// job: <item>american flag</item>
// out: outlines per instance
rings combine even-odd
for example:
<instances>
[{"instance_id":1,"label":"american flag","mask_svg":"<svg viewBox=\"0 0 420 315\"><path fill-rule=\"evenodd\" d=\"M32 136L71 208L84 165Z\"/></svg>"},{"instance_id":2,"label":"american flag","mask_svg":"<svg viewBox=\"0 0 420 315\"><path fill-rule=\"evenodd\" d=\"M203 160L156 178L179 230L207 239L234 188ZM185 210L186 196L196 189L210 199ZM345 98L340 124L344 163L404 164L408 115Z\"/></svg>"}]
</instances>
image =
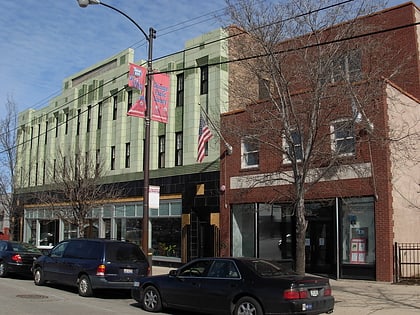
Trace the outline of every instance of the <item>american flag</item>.
<instances>
[{"instance_id":1,"label":"american flag","mask_svg":"<svg viewBox=\"0 0 420 315\"><path fill-rule=\"evenodd\" d=\"M201 112L200 113L199 136L198 141L198 149L197 160L200 164L202 162L205 156L206 150L206 144L212 137L213 136Z\"/></svg>"}]
</instances>

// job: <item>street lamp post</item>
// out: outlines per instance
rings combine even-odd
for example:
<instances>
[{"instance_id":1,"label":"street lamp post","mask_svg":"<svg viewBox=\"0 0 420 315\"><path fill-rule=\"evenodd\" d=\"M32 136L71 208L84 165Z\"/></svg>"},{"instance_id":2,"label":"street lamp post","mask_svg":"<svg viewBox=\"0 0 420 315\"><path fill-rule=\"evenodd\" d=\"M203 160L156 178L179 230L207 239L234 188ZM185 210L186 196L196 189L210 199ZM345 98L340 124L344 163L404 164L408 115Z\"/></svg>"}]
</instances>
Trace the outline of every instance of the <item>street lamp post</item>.
<instances>
[{"instance_id":1,"label":"street lamp post","mask_svg":"<svg viewBox=\"0 0 420 315\"><path fill-rule=\"evenodd\" d=\"M132 22L142 33L145 37L148 43L147 75L146 100L145 125L145 133L143 170L144 176L144 191L143 212L142 235L142 247L144 252L148 255L149 247L149 186L150 172L149 168L150 156L150 134L151 112L152 75L152 62L153 40L156 36L156 32L151 26L149 29L149 35L129 16L125 13L114 7L104 3L99 0L77 0L79 6L84 8L91 4L99 4L115 11L124 16Z\"/></svg>"}]
</instances>

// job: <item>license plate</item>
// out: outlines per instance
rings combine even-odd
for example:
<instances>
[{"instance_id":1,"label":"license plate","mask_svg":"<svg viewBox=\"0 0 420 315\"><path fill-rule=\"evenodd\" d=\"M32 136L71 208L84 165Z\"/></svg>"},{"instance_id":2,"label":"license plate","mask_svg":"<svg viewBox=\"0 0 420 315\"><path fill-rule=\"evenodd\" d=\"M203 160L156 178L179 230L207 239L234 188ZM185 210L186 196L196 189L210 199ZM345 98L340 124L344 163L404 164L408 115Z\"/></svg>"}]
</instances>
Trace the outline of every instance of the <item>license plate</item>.
<instances>
[{"instance_id":1,"label":"license plate","mask_svg":"<svg viewBox=\"0 0 420 315\"><path fill-rule=\"evenodd\" d=\"M134 286L135 287L139 287L140 285L141 284L137 281L134 281L133 287Z\"/></svg>"},{"instance_id":2,"label":"license plate","mask_svg":"<svg viewBox=\"0 0 420 315\"><path fill-rule=\"evenodd\" d=\"M124 274L133 274L133 269L129 269L125 268L123 270Z\"/></svg>"},{"instance_id":3,"label":"license plate","mask_svg":"<svg viewBox=\"0 0 420 315\"><path fill-rule=\"evenodd\" d=\"M310 296L313 297L317 297L319 293L317 289L313 289L311 290L310 291Z\"/></svg>"}]
</instances>

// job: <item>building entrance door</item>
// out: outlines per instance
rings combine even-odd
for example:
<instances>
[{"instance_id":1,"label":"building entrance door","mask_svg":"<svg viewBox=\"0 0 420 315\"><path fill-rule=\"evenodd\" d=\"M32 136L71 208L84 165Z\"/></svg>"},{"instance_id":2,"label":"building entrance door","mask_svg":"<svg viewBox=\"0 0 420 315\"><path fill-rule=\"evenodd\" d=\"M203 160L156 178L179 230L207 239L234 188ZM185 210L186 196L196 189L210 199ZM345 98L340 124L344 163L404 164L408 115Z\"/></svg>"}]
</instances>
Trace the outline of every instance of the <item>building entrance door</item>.
<instances>
[{"instance_id":1,"label":"building entrance door","mask_svg":"<svg viewBox=\"0 0 420 315\"><path fill-rule=\"evenodd\" d=\"M312 273L326 275L334 275L336 272L336 262L335 243L336 245L334 222L334 211L322 211L321 209L325 210L325 208L320 208L321 211L307 218L308 220L308 228L307 226L305 245L306 271Z\"/></svg>"}]
</instances>

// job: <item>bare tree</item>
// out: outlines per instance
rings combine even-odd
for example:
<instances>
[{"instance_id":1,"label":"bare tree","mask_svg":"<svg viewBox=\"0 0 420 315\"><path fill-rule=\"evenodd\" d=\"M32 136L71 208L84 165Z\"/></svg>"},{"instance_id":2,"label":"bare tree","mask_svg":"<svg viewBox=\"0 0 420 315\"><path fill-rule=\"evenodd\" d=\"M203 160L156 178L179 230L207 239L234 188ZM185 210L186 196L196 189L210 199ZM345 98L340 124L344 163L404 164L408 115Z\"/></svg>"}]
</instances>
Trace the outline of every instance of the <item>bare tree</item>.
<instances>
[{"instance_id":1,"label":"bare tree","mask_svg":"<svg viewBox=\"0 0 420 315\"><path fill-rule=\"evenodd\" d=\"M36 194L36 198L43 204L50 208L54 215L66 222L77 226L78 237L85 237L84 233L93 209L98 208L114 199L121 196L122 190L114 184L108 184L104 182L106 175L104 165L94 153L80 153L64 155L59 149L55 160L47 162L45 182L49 184L47 190Z\"/></svg>"},{"instance_id":2,"label":"bare tree","mask_svg":"<svg viewBox=\"0 0 420 315\"><path fill-rule=\"evenodd\" d=\"M341 176L342 164L352 168L356 137L360 143L360 150L368 150L371 141L384 141L387 137L382 128L372 128L380 124L378 101L383 94L384 78L391 78L396 75L401 75L402 63L397 68L388 58L384 58L378 45L383 44L370 35L382 27L377 23L369 23L360 16L379 10L383 4L370 1L343 1L347 4L334 4L330 1L297 0L283 5L264 1L250 0L227 1L229 15L236 28L231 27L230 56L238 61L230 64L230 72L235 80L229 87L230 95L229 104L231 109L241 108L246 103L246 116L238 123L231 121L224 131L228 137L244 139L273 154L273 161L279 156L284 160L266 176L255 176L251 186L258 186L259 181L284 183L291 188L278 195L278 200L289 200L293 202L296 221L296 271L303 274L305 270L305 234L308 223L305 216L305 198L314 185L325 179ZM332 141L337 134L343 135L340 141ZM369 170L352 169L353 172L365 172Z\"/></svg>"},{"instance_id":3,"label":"bare tree","mask_svg":"<svg viewBox=\"0 0 420 315\"><path fill-rule=\"evenodd\" d=\"M0 203L1 203L5 213L6 221L9 220L9 225L8 227L11 235L14 235L14 225L13 223L19 214L18 208L13 199L14 193L14 182L16 159L16 131L17 107L15 102L12 97L8 97L5 106L3 114L0 120L0 197Z\"/></svg>"}]
</instances>

